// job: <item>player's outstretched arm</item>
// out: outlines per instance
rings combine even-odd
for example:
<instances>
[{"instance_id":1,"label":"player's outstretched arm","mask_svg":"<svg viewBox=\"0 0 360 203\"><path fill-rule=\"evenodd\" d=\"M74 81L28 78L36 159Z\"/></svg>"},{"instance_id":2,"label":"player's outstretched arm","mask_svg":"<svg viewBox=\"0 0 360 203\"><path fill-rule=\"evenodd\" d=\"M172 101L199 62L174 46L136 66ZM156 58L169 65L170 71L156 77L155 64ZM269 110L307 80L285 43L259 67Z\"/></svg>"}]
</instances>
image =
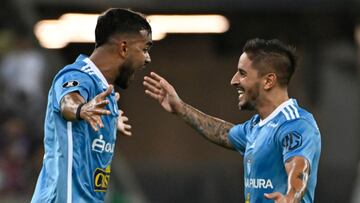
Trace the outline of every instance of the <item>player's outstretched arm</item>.
<instances>
[{"instance_id":1,"label":"player's outstretched arm","mask_svg":"<svg viewBox=\"0 0 360 203\"><path fill-rule=\"evenodd\" d=\"M285 196L279 192L275 192L270 194L265 194L265 198L271 199L275 201L275 203L300 203L306 189L308 180L309 170L309 165L308 161L304 157L296 156L287 161L285 165L286 171L288 175L288 190L286 195Z\"/></svg>"},{"instance_id":2,"label":"player's outstretched arm","mask_svg":"<svg viewBox=\"0 0 360 203\"><path fill-rule=\"evenodd\" d=\"M63 97L60 103L61 111L62 115L66 120L71 121L82 119L88 122L95 131L98 131L98 129L104 127L101 118L102 115L108 115L112 112L103 108L110 102L105 98L112 93L113 87L111 84L105 91L99 94L87 103L86 104L83 97L77 92L72 92L68 94Z\"/></svg>"},{"instance_id":3,"label":"player's outstretched arm","mask_svg":"<svg viewBox=\"0 0 360 203\"><path fill-rule=\"evenodd\" d=\"M207 139L214 143L227 148L234 149L228 138L229 131L234 125L230 123L220 119L213 117L202 112L187 104L181 100L173 86L167 81L156 73L152 72L151 71L150 76L145 76L143 84L145 88L145 93L152 98L158 101L161 106L167 111L175 114L181 117L187 123L199 132L203 136Z\"/></svg>"}]
</instances>

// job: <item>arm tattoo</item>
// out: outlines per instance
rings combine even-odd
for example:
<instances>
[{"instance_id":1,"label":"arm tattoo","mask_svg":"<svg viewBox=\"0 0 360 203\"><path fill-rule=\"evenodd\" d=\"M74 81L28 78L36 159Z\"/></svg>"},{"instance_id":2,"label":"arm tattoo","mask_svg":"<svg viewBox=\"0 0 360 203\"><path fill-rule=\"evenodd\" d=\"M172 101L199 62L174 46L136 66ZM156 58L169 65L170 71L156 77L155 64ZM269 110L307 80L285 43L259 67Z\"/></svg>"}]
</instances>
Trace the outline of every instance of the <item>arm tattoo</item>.
<instances>
[{"instance_id":1,"label":"arm tattoo","mask_svg":"<svg viewBox=\"0 0 360 203\"><path fill-rule=\"evenodd\" d=\"M228 138L229 131L234 125L230 123L225 121L208 115L204 113L185 103L184 104L184 111L180 115L185 121L187 123L195 129L204 137L214 143L229 149L234 149Z\"/></svg>"},{"instance_id":2,"label":"arm tattoo","mask_svg":"<svg viewBox=\"0 0 360 203\"><path fill-rule=\"evenodd\" d=\"M298 180L299 178L302 182L304 180L304 176L305 174L301 172L301 174L300 172L297 176Z\"/></svg>"},{"instance_id":3,"label":"arm tattoo","mask_svg":"<svg viewBox=\"0 0 360 203\"><path fill-rule=\"evenodd\" d=\"M290 202L299 203L303 197L305 193L307 185L309 174L309 165L308 161L303 158L295 156L290 159L286 161L286 163L285 167L289 177L288 178L288 190L287 195L293 196Z\"/></svg>"}]
</instances>

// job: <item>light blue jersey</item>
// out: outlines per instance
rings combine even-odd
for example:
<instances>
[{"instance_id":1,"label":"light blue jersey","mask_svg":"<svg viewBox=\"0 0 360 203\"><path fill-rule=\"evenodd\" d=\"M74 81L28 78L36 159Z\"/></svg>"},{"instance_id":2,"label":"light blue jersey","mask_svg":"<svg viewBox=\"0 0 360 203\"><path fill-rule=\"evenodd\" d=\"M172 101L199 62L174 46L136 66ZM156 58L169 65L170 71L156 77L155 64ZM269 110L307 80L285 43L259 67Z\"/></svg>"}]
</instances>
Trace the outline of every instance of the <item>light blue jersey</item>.
<instances>
[{"instance_id":1,"label":"light blue jersey","mask_svg":"<svg viewBox=\"0 0 360 203\"><path fill-rule=\"evenodd\" d=\"M312 115L308 112L298 106L297 102L293 99L289 99L274 110L266 119L262 120L256 115L246 122L242 124L234 126L230 131L229 138L233 146L243 155L245 191L245 203L270 203L274 200L268 200L264 197L264 193L280 192L286 195L288 183L288 177L285 168L285 162L292 157L297 156L301 156L307 159L310 164L310 171L307 188L301 203L312 203L314 200L314 193L316 184L318 165L321 148L321 142L320 133L316 123Z\"/></svg>"},{"instance_id":2,"label":"light blue jersey","mask_svg":"<svg viewBox=\"0 0 360 203\"><path fill-rule=\"evenodd\" d=\"M116 137L118 112L118 109L114 91L107 98L110 102L105 108L111 111L111 115L106 116L102 116L102 121L105 126L96 133L86 121L66 121L62 116L60 110L60 102L64 95L76 91L88 102L97 95L105 90L109 85L104 77L96 66L87 57L80 55L74 63L67 66L58 73L55 77L49 92L47 109L45 121L45 132L44 143L45 151L42 168L37 182L35 191L31 202L36 203L94 203L103 202L108 185L111 170L110 166L114 151Z\"/></svg>"}]
</instances>

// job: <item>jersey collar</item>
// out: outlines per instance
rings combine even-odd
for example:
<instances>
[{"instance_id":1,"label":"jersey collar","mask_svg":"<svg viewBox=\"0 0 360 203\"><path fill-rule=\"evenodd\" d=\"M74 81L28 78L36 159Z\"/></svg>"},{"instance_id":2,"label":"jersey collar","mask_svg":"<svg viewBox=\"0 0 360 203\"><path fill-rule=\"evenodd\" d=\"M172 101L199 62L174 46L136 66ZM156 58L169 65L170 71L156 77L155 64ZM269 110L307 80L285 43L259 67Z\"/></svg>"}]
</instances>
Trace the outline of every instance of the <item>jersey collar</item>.
<instances>
[{"instance_id":1,"label":"jersey collar","mask_svg":"<svg viewBox=\"0 0 360 203\"><path fill-rule=\"evenodd\" d=\"M89 65L89 66L95 73L100 79L105 86L106 88L110 86L109 85L107 81L104 76L95 64L87 57L83 60L83 61Z\"/></svg>"},{"instance_id":2,"label":"jersey collar","mask_svg":"<svg viewBox=\"0 0 360 203\"><path fill-rule=\"evenodd\" d=\"M264 119L265 120L260 119L259 124L259 126L263 126L264 125L269 121L275 117L278 113L286 107L293 104L297 104L295 99L294 99L291 98L286 101L285 101L276 108L269 116Z\"/></svg>"}]
</instances>

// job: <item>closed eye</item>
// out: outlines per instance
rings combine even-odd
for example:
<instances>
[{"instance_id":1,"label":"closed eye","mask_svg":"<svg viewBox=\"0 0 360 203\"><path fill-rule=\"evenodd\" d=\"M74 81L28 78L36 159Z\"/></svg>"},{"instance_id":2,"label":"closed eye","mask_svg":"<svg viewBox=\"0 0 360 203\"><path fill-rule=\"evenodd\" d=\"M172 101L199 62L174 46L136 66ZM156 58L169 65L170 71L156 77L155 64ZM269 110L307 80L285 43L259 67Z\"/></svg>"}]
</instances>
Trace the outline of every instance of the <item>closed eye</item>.
<instances>
[{"instance_id":1,"label":"closed eye","mask_svg":"<svg viewBox=\"0 0 360 203\"><path fill-rule=\"evenodd\" d=\"M246 76L247 73L245 73L247 72L241 69L239 69L238 72L240 75L240 76L244 76L242 77Z\"/></svg>"}]
</instances>

